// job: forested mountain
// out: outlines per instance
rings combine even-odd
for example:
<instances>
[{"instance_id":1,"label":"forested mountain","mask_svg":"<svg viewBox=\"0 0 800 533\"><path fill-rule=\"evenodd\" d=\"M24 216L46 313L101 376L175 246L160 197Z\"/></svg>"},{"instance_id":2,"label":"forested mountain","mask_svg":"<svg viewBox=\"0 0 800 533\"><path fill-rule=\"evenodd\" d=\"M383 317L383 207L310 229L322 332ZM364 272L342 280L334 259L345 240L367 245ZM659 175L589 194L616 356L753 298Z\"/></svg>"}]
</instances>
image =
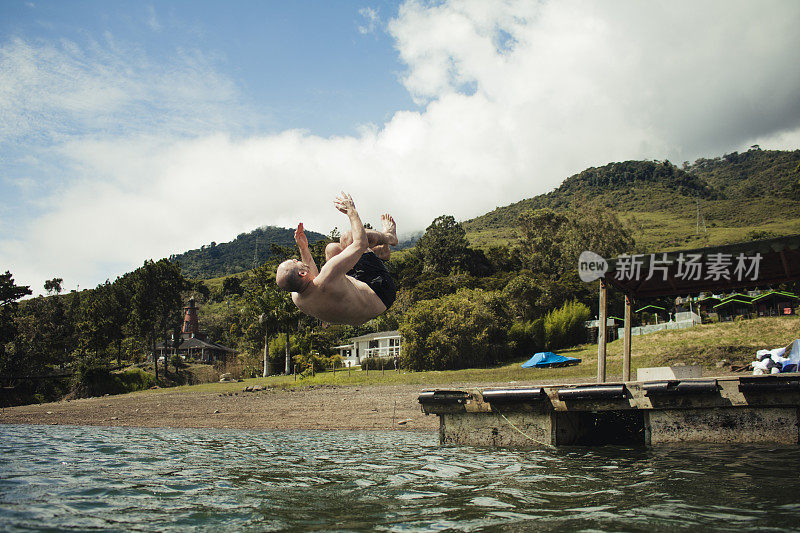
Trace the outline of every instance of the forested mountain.
<instances>
[{"instance_id":1,"label":"forested mountain","mask_svg":"<svg viewBox=\"0 0 800 533\"><path fill-rule=\"evenodd\" d=\"M519 215L526 211L544 208L574 212L593 207L608 208L629 224L640 247L651 250L722 244L754 237L776 236L800 232L800 151L768 151L754 147L743 153L733 153L711 159L700 158L693 165L685 161L680 168L668 161L631 161L611 163L601 167L592 167L568 178L554 191L502 207L463 223L471 243L479 247L487 247L501 240L515 239Z\"/></svg>"},{"instance_id":2,"label":"forested mountain","mask_svg":"<svg viewBox=\"0 0 800 533\"><path fill-rule=\"evenodd\" d=\"M218 277L248 270L265 262L270 256L272 252L272 245L287 246L295 247L293 229L280 228L272 226L265 226L247 233L240 234L231 242L218 244L213 242L198 249L188 251L178 255L169 256L170 261L180 264L183 274L189 279L205 279ZM312 244L324 238L322 234L306 230L307 239Z\"/></svg>"}]
</instances>

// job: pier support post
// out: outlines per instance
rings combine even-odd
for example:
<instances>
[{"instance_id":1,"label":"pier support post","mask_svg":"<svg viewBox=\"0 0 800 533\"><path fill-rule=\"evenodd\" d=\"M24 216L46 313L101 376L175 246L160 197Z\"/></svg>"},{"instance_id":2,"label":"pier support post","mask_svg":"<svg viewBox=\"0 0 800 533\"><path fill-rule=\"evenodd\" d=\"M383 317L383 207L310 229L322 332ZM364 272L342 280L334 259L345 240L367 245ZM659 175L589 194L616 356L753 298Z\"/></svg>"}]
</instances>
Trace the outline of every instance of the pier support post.
<instances>
[{"instance_id":1,"label":"pier support post","mask_svg":"<svg viewBox=\"0 0 800 533\"><path fill-rule=\"evenodd\" d=\"M625 295L624 324L623 358L623 381L627 382L631 380L631 299L629 295Z\"/></svg>"},{"instance_id":2,"label":"pier support post","mask_svg":"<svg viewBox=\"0 0 800 533\"><path fill-rule=\"evenodd\" d=\"M598 334L598 364L597 383L603 383L606 381L606 357L607 303L607 287L605 281L601 278L599 287Z\"/></svg>"}]
</instances>

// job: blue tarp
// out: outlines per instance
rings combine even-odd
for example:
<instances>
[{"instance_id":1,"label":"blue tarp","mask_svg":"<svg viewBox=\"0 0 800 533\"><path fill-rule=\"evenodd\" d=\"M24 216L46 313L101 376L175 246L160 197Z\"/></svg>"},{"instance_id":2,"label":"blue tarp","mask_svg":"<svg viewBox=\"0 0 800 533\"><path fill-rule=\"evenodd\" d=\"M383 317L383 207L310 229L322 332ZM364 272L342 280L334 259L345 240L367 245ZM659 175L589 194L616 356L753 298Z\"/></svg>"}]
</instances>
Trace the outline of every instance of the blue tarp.
<instances>
[{"instance_id":1,"label":"blue tarp","mask_svg":"<svg viewBox=\"0 0 800 533\"><path fill-rule=\"evenodd\" d=\"M539 367L562 366L566 366L580 363L581 359L563 356L558 355L552 352L539 352L530 359L521 365L524 368Z\"/></svg>"}]
</instances>

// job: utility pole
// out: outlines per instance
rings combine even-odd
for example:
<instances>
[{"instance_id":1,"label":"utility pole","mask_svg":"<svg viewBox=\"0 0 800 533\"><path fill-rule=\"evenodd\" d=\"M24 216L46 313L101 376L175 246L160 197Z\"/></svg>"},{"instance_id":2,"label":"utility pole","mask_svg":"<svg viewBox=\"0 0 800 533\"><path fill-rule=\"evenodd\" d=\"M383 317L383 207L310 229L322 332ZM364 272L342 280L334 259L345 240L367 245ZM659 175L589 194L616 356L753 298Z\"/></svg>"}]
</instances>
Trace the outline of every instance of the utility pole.
<instances>
[{"instance_id":1,"label":"utility pole","mask_svg":"<svg viewBox=\"0 0 800 533\"><path fill-rule=\"evenodd\" d=\"M702 224L703 233L707 233L707 229L706 224L704 217L701 212L700 204L698 195L696 198L696 235L700 236L701 224Z\"/></svg>"},{"instance_id":2,"label":"utility pole","mask_svg":"<svg viewBox=\"0 0 800 533\"><path fill-rule=\"evenodd\" d=\"M700 235L700 210L699 199L696 195L695 201L696 199L696 235Z\"/></svg>"}]
</instances>

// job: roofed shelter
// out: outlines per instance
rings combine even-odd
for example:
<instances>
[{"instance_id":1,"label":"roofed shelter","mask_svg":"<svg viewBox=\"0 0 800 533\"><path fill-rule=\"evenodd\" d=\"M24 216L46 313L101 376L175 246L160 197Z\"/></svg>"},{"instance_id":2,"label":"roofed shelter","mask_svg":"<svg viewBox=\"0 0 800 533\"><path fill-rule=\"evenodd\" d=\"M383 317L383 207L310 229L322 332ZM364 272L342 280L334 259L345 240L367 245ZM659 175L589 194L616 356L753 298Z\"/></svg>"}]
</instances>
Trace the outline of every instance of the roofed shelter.
<instances>
[{"instance_id":1,"label":"roofed shelter","mask_svg":"<svg viewBox=\"0 0 800 533\"><path fill-rule=\"evenodd\" d=\"M631 307L633 299L684 295L708 292L718 293L723 291L751 287L766 287L800 280L800 234L783 237L719 246L669 252L630 255L624 254L608 261L608 268L600 278L599 301L599 319L602 324L607 316L607 291L610 284L625 294L623 362L623 381L630 381L631 329ZM602 331L598 343L598 383L606 382L606 335Z\"/></svg>"},{"instance_id":2,"label":"roofed shelter","mask_svg":"<svg viewBox=\"0 0 800 533\"><path fill-rule=\"evenodd\" d=\"M586 321L584 324L587 330L587 342L593 343L596 342L599 335L599 320L595 319L595 320ZM607 317L606 330L606 335L612 340L616 340L615 332L619 330L618 325L623 323L623 319L618 317Z\"/></svg>"},{"instance_id":3,"label":"roofed shelter","mask_svg":"<svg viewBox=\"0 0 800 533\"><path fill-rule=\"evenodd\" d=\"M664 322L666 317L669 315L668 311L663 307L650 304L639 309L634 312L637 314L642 314L646 317L649 316L653 316L655 320L656 325L660 316Z\"/></svg>"},{"instance_id":4,"label":"roofed shelter","mask_svg":"<svg viewBox=\"0 0 800 533\"><path fill-rule=\"evenodd\" d=\"M718 315L720 320L724 321L728 320L732 320L738 317L745 317L750 318L753 313L753 305L751 300L746 298L742 298L741 295L733 295L733 296L726 298L712 308Z\"/></svg>"},{"instance_id":5,"label":"roofed shelter","mask_svg":"<svg viewBox=\"0 0 800 533\"><path fill-rule=\"evenodd\" d=\"M770 291L752 299L752 303L754 308L754 312L759 316L773 316L790 315L794 314L794 306L797 306L800 299L797 295L783 291Z\"/></svg>"},{"instance_id":6,"label":"roofed shelter","mask_svg":"<svg viewBox=\"0 0 800 533\"><path fill-rule=\"evenodd\" d=\"M722 298L712 295L710 296L706 296L697 300L698 308L698 315L702 311L708 312L712 311L714 306L718 304L722 301Z\"/></svg>"}]
</instances>

